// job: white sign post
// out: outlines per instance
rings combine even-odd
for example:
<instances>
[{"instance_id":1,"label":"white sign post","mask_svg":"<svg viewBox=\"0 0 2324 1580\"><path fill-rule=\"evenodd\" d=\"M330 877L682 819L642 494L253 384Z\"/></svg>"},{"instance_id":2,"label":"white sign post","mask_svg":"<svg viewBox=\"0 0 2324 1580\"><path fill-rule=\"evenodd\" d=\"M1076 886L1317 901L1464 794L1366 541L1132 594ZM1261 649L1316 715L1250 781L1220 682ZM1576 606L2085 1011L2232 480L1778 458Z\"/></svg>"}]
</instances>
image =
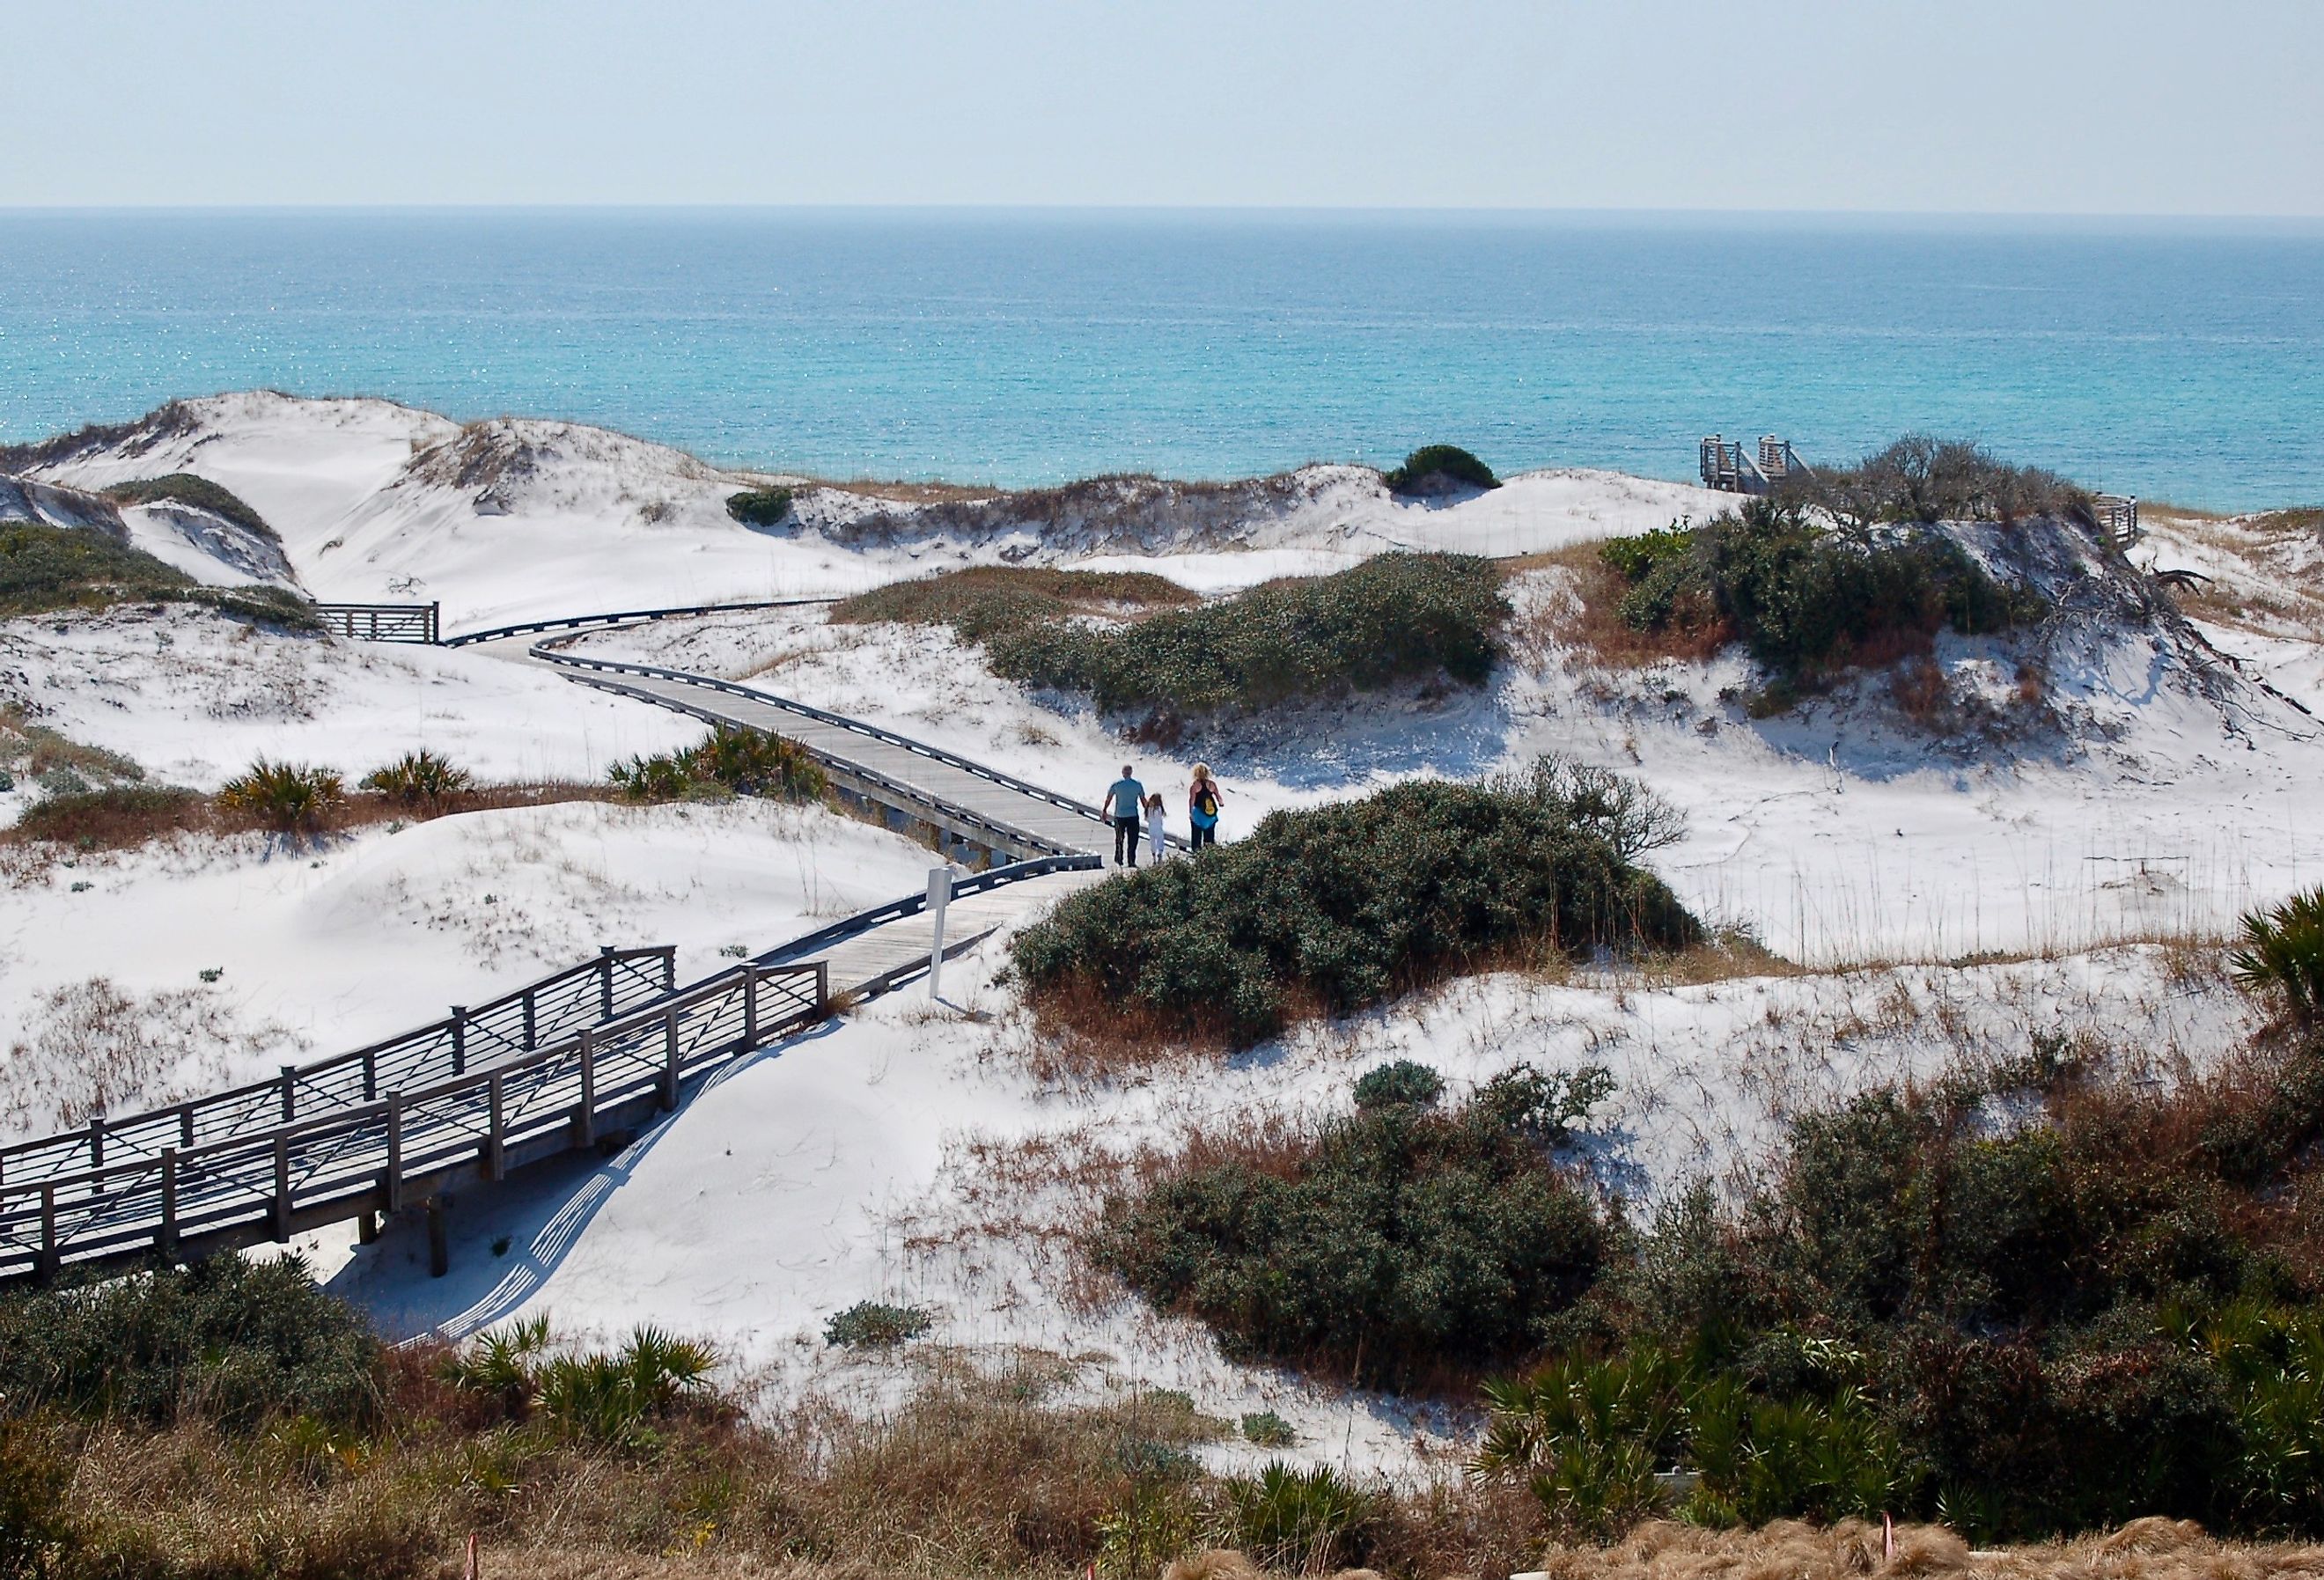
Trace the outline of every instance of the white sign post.
<instances>
[{"instance_id":1,"label":"white sign post","mask_svg":"<svg viewBox=\"0 0 2324 1580\"><path fill-rule=\"evenodd\" d=\"M929 995L932 1001L939 997L941 967L944 956L944 929L945 910L952 886L953 870L949 864L929 870L927 907L932 924L931 957L929 974Z\"/></svg>"}]
</instances>

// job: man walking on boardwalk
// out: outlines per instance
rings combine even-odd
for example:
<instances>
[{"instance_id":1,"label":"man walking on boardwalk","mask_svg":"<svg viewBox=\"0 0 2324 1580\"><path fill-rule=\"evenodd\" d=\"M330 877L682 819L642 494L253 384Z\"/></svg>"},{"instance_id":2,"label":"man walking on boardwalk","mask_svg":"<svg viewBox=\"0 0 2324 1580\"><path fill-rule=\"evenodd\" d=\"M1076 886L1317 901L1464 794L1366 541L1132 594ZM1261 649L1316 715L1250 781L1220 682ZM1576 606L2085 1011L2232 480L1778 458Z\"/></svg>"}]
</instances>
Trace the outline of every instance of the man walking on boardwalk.
<instances>
[{"instance_id":1,"label":"man walking on boardwalk","mask_svg":"<svg viewBox=\"0 0 2324 1580\"><path fill-rule=\"evenodd\" d=\"M1109 789L1108 800L1111 818L1115 833L1115 864L1136 867L1146 790L1132 775L1132 764L1123 764L1120 778Z\"/></svg>"}]
</instances>

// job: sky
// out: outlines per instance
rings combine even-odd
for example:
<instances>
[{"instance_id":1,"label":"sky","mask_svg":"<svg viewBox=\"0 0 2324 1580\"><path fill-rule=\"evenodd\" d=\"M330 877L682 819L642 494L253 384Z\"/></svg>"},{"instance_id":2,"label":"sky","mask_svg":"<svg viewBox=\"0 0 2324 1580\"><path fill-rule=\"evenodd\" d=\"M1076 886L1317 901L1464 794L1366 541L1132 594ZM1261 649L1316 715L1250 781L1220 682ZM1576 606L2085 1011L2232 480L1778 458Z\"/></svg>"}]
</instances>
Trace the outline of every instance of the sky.
<instances>
[{"instance_id":1,"label":"sky","mask_svg":"<svg viewBox=\"0 0 2324 1580\"><path fill-rule=\"evenodd\" d=\"M2324 216L2324 0L0 0L12 67L0 135L0 206L504 204L1110 205Z\"/></svg>"}]
</instances>

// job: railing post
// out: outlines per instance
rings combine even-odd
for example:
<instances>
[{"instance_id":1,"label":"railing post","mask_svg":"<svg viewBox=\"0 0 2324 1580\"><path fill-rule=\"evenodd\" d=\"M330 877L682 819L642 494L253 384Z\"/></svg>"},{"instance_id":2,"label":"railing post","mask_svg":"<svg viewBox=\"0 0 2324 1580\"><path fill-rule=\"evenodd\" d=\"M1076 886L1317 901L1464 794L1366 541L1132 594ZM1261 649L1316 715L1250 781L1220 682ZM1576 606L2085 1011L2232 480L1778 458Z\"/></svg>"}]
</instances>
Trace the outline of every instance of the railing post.
<instances>
[{"instance_id":1,"label":"railing post","mask_svg":"<svg viewBox=\"0 0 2324 1580\"><path fill-rule=\"evenodd\" d=\"M679 1073L679 1058L678 1009L674 1005L664 1012L664 1068L660 1084L659 1103L664 1113L674 1110L677 1104Z\"/></svg>"},{"instance_id":2,"label":"railing post","mask_svg":"<svg viewBox=\"0 0 2324 1580\"><path fill-rule=\"evenodd\" d=\"M290 1237L290 1144L287 1133L276 1132L273 1146L273 1166L274 1191L272 1211L273 1238L277 1243L288 1243Z\"/></svg>"},{"instance_id":3,"label":"railing post","mask_svg":"<svg viewBox=\"0 0 2324 1580\"><path fill-rule=\"evenodd\" d=\"M578 1051L579 1100L575 1118L578 1143L583 1146L592 1145L595 1141L594 1057L592 1032L586 1028L579 1032Z\"/></svg>"},{"instance_id":4,"label":"railing post","mask_svg":"<svg viewBox=\"0 0 2324 1580\"><path fill-rule=\"evenodd\" d=\"M385 1210L390 1215L400 1212L402 1203L401 1112L402 1098L400 1091L391 1091L386 1098L385 1133L386 1165L383 1180L383 1194Z\"/></svg>"},{"instance_id":5,"label":"railing post","mask_svg":"<svg viewBox=\"0 0 2324 1580\"><path fill-rule=\"evenodd\" d=\"M193 1104L188 1103L180 1107L180 1145L190 1149L195 1143L195 1109Z\"/></svg>"},{"instance_id":6,"label":"railing post","mask_svg":"<svg viewBox=\"0 0 2324 1580\"><path fill-rule=\"evenodd\" d=\"M428 607L427 624L427 641L431 644L435 644L439 641L440 630L440 601L431 601Z\"/></svg>"},{"instance_id":7,"label":"railing post","mask_svg":"<svg viewBox=\"0 0 2324 1580\"><path fill-rule=\"evenodd\" d=\"M295 1090L296 1067L286 1065L281 1067L280 1087L280 1118L285 1124L292 1122L295 1117Z\"/></svg>"},{"instance_id":8,"label":"railing post","mask_svg":"<svg viewBox=\"0 0 2324 1580\"><path fill-rule=\"evenodd\" d=\"M156 1236L156 1246L165 1253L173 1253L177 1248L178 1178L178 1151L174 1147L163 1147L161 1151L161 1225Z\"/></svg>"},{"instance_id":9,"label":"railing post","mask_svg":"<svg viewBox=\"0 0 2324 1580\"><path fill-rule=\"evenodd\" d=\"M466 1006L453 1005L451 1009L450 1025L452 1073L456 1076L465 1074L466 1063L465 1033Z\"/></svg>"},{"instance_id":10,"label":"railing post","mask_svg":"<svg viewBox=\"0 0 2324 1580\"><path fill-rule=\"evenodd\" d=\"M488 1133L484 1155L484 1176L487 1180L499 1181L505 1174L504 1125L504 1073L496 1069L488 1076Z\"/></svg>"},{"instance_id":11,"label":"railing post","mask_svg":"<svg viewBox=\"0 0 2324 1580\"><path fill-rule=\"evenodd\" d=\"M36 1264L36 1276L43 1280L53 1279L60 1269L60 1261L55 1208L55 1186L51 1183L43 1183L40 1189L41 1247Z\"/></svg>"},{"instance_id":12,"label":"railing post","mask_svg":"<svg viewBox=\"0 0 2324 1580\"><path fill-rule=\"evenodd\" d=\"M375 1050L366 1049L363 1056L363 1100L366 1103L376 1101L377 1069Z\"/></svg>"},{"instance_id":13,"label":"railing post","mask_svg":"<svg viewBox=\"0 0 2324 1580\"><path fill-rule=\"evenodd\" d=\"M664 948L661 956L662 976L662 988L664 992L675 991L675 945Z\"/></svg>"},{"instance_id":14,"label":"railing post","mask_svg":"<svg viewBox=\"0 0 2324 1580\"><path fill-rule=\"evenodd\" d=\"M832 1003L829 982L829 964L827 958L815 962L816 984L816 1007L818 1019L827 1018L831 1012Z\"/></svg>"},{"instance_id":15,"label":"railing post","mask_svg":"<svg viewBox=\"0 0 2324 1580\"><path fill-rule=\"evenodd\" d=\"M537 1008L536 991L529 986L522 994L522 1046L528 1052L535 1048L537 1040Z\"/></svg>"},{"instance_id":16,"label":"railing post","mask_svg":"<svg viewBox=\"0 0 2324 1580\"><path fill-rule=\"evenodd\" d=\"M757 990L760 974L757 966L746 963L741 969L743 987L743 1031L742 1045L744 1051L754 1049L759 1045Z\"/></svg>"},{"instance_id":17,"label":"railing post","mask_svg":"<svg viewBox=\"0 0 2324 1580\"><path fill-rule=\"evenodd\" d=\"M602 946L598 965L600 973L601 1019L610 1019L613 1012L613 975L614 946Z\"/></svg>"},{"instance_id":18,"label":"railing post","mask_svg":"<svg viewBox=\"0 0 2324 1580\"><path fill-rule=\"evenodd\" d=\"M101 1112L92 1115L88 1127L88 1146L91 1169L100 1169L104 1166L105 1117Z\"/></svg>"}]
</instances>

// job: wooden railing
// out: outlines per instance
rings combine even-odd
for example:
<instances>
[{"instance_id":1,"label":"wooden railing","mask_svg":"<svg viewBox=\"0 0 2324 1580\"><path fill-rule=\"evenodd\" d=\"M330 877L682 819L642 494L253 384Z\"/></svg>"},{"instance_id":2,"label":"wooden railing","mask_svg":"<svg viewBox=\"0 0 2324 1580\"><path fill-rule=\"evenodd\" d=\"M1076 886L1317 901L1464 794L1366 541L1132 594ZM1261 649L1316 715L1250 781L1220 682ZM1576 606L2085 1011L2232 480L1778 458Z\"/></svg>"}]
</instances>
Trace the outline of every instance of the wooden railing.
<instances>
[{"instance_id":1,"label":"wooden railing","mask_svg":"<svg viewBox=\"0 0 2324 1580\"><path fill-rule=\"evenodd\" d=\"M374 1099L335 1106L321 1115L188 1145L173 1143L70 1172L0 1182L0 1275L52 1277L63 1269L287 1239L297 1230L401 1206L459 1178L497 1180L512 1169L562 1151L594 1147L602 1137L653 1112L673 1109L687 1079L823 1018L830 999L824 963L764 965L751 962L542 1047L472 1061L463 1073L392 1086Z\"/></svg>"},{"instance_id":2,"label":"wooden railing","mask_svg":"<svg viewBox=\"0 0 2324 1580\"><path fill-rule=\"evenodd\" d=\"M422 1086L555 1040L673 990L674 947L605 948L596 958L553 974L475 1008L455 1006L447 1018L361 1049L283 1069L277 1077L127 1116L98 1116L81 1130L0 1147L0 1187L61 1177L133 1158L155 1159L164 1148L192 1149L203 1143L374 1100L388 1090Z\"/></svg>"},{"instance_id":3,"label":"wooden railing","mask_svg":"<svg viewBox=\"0 0 2324 1580\"><path fill-rule=\"evenodd\" d=\"M406 605L318 603L312 606L313 611L333 633L353 639L435 645L439 640L440 605L432 603Z\"/></svg>"}]
</instances>

